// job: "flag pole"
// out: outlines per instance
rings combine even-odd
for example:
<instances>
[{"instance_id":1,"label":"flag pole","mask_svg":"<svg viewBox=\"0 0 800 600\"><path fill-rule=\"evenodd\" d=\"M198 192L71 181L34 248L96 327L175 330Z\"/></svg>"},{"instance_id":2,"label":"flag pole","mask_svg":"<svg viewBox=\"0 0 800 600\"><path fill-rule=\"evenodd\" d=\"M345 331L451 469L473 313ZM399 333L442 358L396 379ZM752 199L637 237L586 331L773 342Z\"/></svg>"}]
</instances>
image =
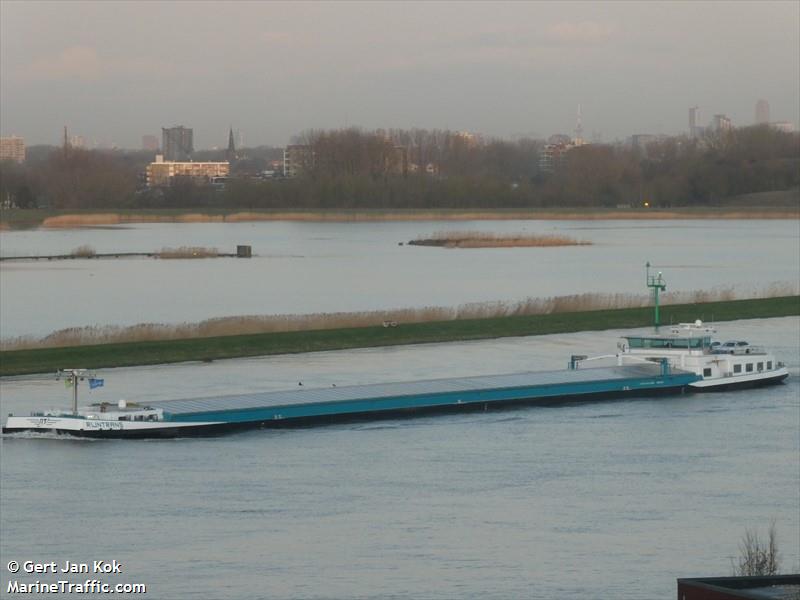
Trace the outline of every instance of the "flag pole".
<instances>
[{"instance_id":1,"label":"flag pole","mask_svg":"<svg viewBox=\"0 0 800 600\"><path fill-rule=\"evenodd\" d=\"M91 378L95 375L87 369L61 369L57 371L57 379L64 375L66 376L68 382L70 382L73 388L72 393L72 412L74 415L78 415L78 386L80 379L87 377Z\"/></svg>"}]
</instances>

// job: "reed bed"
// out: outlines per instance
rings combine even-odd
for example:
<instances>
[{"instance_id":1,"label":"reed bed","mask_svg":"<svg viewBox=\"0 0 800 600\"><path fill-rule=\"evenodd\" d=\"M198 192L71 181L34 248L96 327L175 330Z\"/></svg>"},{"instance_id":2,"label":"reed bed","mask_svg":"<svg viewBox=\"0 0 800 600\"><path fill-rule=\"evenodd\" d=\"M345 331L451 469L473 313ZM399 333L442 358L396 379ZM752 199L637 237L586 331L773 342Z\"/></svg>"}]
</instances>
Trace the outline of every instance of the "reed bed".
<instances>
[{"instance_id":1,"label":"reed bed","mask_svg":"<svg viewBox=\"0 0 800 600\"><path fill-rule=\"evenodd\" d=\"M97 344L185 339L266 333L337 329L380 326L385 323L403 324L519 316L529 316L588 311L646 307L652 303L649 294L616 294L588 293L544 298L529 298L516 302L501 301L465 304L457 307L428 307L373 311L305 314L255 315L214 318L195 323L164 324L156 323L143 323L131 326L90 326L62 329L44 337L22 336L0 340L0 351L92 345ZM719 287L708 290L664 293L661 297L662 305L685 304L793 296L800 294L800 284L779 282L762 289L743 292L730 287Z\"/></svg>"},{"instance_id":2,"label":"reed bed","mask_svg":"<svg viewBox=\"0 0 800 600\"><path fill-rule=\"evenodd\" d=\"M134 215L122 215L115 213L97 213L95 214L68 214L48 217L43 220L40 226L44 228L68 228L91 227L114 225L118 225L128 223L147 223L174 222L175 218L170 216L146 214Z\"/></svg>"},{"instance_id":3,"label":"reed bed","mask_svg":"<svg viewBox=\"0 0 800 600\"><path fill-rule=\"evenodd\" d=\"M82 245L75 248L70 252L70 256L77 258L90 258L96 256L96 250L90 245Z\"/></svg>"},{"instance_id":4,"label":"reed bed","mask_svg":"<svg viewBox=\"0 0 800 600\"><path fill-rule=\"evenodd\" d=\"M224 222L274 221L353 222L414 221L530 220L635 220L710 219L773 219L800 218L800 211L791 209L767 210L642 210L624 210L580 209L559 211L537 210L432 210L381 210L349 211L345 210L307 211L236 212L224 216ZM205 215L210 221L220 215Z\"/></svg>"},{"instance_id":5,"label":"reed bed","mask_svg":"<svg viewBox=\"0 0 800 600\"><path fill-rule=\"evenodd\" d=\"M591 245L591 242L585 241L562 235L546 234L532 234L520 233L498 234L474 231L441 231L433 234L429 237L422 236L410 241L408 245L428 246L450 248L493 248L516 247L547 247Z\"/></svg>"},{"instance_id":6,"label":"reed bed","mask_svg":"<svg viewBox=\"0 0 800 600\"><path fill-rule=\"evenodd\" d=\"M45 218L40 225L46 228L70 228L125 224L130 223L157 223L180 222L184 223L274 221L354 222L411 221L443 220L447 221L486 220L662 220L685 219L775 219L800 218L800 212L795 209L761 210L727 210L723 209L711 210L696 209L676 210L626 210L576 209L563 211L531 210L376 210L353 211L341 210L319 211L273 211L267 212L245 211L226 214L188 213L177 214L137 213L113 213L64 214Z\"/></svg>"},{"instance_id":7,"label":"reed bed","mask_svg":"<svg viewBox=\"0 0 800 600\"><path fill-rule=\"evenodd\" d=\"M175 248L163 248L155 254L157 258L166 259L190 259L213 258L219 257L219 250L215 247L198 247L182 246Z\"/></svg>"},{"instance_id":8,"label":"reed bed","mask_svg":"<svg viewBox=\"0 0 800 600\"><path fill-rule=\"evenodd\" d=\"M649 220L700 219L773 219L800 218L800 211L791 209L767 210L697 210L693 209L681 210L624 210L580 209L559 211L537 210L440 210L379 210L349 211L345 210L309 211L236 212L224 216L224 222L276 221L351 222L420 221L527 220ZM205 215L209 221L216 219L220 215Z\"/></svg>"},{"instance_id":9,"label":"reed bed","mask_svg":"<svg viewBox=\"0 0 800 600\"><path fill-rule=\"evenodd\" d=\"M218 222L223 222L226 220L224 215L212 215L197 213L189 213L185 214L177 215L174 220L180 223L195 223Z\"/></svg>"},{"instance_id":10,"label":"reed bed","mask_svg":"<svg viewBox=\"0 0 800 600\"><path fill-rule=\"evenodd\" d=\"M104 225L113 225L121 223L119 215L109 213L109 214L102 213L100 214L68 214L45 218L40 226L50 228L67 228Z\"/></svg>"}]
</instances>

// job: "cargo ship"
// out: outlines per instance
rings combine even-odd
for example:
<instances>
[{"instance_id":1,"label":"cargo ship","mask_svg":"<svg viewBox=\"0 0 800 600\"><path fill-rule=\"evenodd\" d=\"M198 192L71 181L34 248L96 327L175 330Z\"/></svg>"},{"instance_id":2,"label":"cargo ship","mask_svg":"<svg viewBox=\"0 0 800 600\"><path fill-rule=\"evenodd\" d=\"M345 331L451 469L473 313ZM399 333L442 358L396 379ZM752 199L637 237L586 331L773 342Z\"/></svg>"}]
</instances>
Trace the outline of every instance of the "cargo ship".
<instances>
[{"instance_id":1,"label":"cargo ship","mask_svg":"<svg viewBox=\"0 0 800 600\"><path fill-rule=\"evenodd\" d=\"M694 391L715 391L771 385L783 381L789 374L785 364L762 346L752 344L744 340L731 340L723 342L714 339L712 335L718 333L714 327L697 320L692 323L683 323L670 327L668 332L645 335L624 336L618 345L619 350L625 354L651 360L667 360L672 367L693 372L702 378L689 385Z\"/></svg>"},{"instance_id":2,"label":"cargo ship","mask_svg":"<svg viewBox=\"0 0 800 600\"><path fill-rule=\"evenodd\" d=\"M699 321L671 327L666 335L659 332L659 292L667 289L661 273L651 276L647 262L647 285L654 292L654 334L622 336L617 353L598 357L572 356L567 370L518 373L312 389L302 389L224 396L130 403L122 400L115 404L101 403L79 409L77 395L80 382L87 379L92 387L103 383L87 370L69 369L61 372L73 390L73 410L38 412L25 416L9 415L2 433L35 432L106 438L141 438L209 435L250 428L275 428L358 420L381 419L446 412L487 410L518 405L531 405L717 390L779 383L789 375L785 366L762 348L743 341L717 342L711 337L715 330ZM593 361L610 361L612 366L592 367Z\"/></svg>"},{"instance_id":3,"label":"cargo ship","mask_svg":"<svg viewBox=\"0 0 800 600\"><path fill-rule=\"evenodd\" d=\"M614 366L584 368L579 357L573 357L567 370L518 373L312 389L303 388L284 391L135 403L122 400L115 404L101 403L78 408L77 390L82 380L96 380L86 370L72 369L62 372L73 389L73 406L71 411L36 412L25 416L9 415L2 433L34 432L98 438L147 438L213 435L241 429L289 427L347 421L381 419L460 411L482 411L516 405L532 405L682 393L702 377L688 371L672 368L667 360L656 362L633 359L636 364L623 364L625 357L620 353Z\"/></svg>"},{"instance_id":4,"label":"cargo ship","mask_svg":"<svg viewBox=\"0 0 800 600\"><path fill-rule=\"evenodd\" d=\"M617 346L623 355L651 361L667 361L671 367L695 373L700 379L690 384L692 391L720 391L739 388L755 387L780 383L789 376L788 369L762 346L753 345L743 340L733 340L722 342L713 339L716 329L700 320L670 326L667 333L660 332L659 293L666 290L666 283L661 272L650 275L651 264L646 262L646 285L652 292L654 303L654 330L652 334L623 336Z\"/></svg>"}]
</instances>

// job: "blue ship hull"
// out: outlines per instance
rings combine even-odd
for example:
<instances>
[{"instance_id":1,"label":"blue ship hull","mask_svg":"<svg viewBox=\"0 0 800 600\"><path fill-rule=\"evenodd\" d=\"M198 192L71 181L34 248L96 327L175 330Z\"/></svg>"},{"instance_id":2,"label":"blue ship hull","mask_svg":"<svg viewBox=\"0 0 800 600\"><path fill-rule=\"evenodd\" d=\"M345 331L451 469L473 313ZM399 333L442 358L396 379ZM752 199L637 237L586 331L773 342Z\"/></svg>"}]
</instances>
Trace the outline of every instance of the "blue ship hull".
<instances>
[{"instance_id":1,"label":"blue ship hull","mask_svg":"<svg viewBox=\"0 0 800 600\"><path fill-rule=\"evenodd\" d=\"M102 438L140 438L204 436L251 428L284 428L352 421L385 419L463 411L485 411L524 405L536 405L679 394L688 390L690 384L703 378L689 372L672 370L662 365L643 364L608 368L571 369L566 371L519 373L515 374L309 389L151 402L145 409L162 415L157 421L102 421L101 417L57 416L50 425L40 425L37 419L16 418L20 426L3 428L4 433L26 430L39 431L46 430L76 436Z\"/></svg>"},{"instance_id":2,"label":"blue ship hull","mask_svg":"<svg viewBox=\"0 0 800 600\"><path fill-rule=\"evenodd\" d=\"M637 393L630 391L597 392L593 393L476 403L410 407L356 412L329 412L317 414L309 410L303 415L274 417L269 415L265 418L256 420L240 415L234 417L244 419L206 425L170 428L167 421L164 428L148 431L90 431L58 430L60 434L92 438L138 439L193 437L212 437L230 433L258 429L297 428L370 421L414 418L463 412L482 412L519 409L524 407L557 405L583 402L624 400L625 399L671 395L691 392L691 388L663 387Z\"/></svg>"}]
</instances>

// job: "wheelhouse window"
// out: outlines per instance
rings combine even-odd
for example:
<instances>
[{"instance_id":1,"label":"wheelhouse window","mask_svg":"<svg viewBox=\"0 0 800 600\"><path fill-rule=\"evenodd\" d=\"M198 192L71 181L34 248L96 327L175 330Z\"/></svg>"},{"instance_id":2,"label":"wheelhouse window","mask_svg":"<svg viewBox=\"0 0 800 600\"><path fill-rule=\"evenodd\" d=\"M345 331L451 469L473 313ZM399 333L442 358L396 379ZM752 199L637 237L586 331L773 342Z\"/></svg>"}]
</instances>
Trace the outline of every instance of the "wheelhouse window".
<instances>
[{"instance_id":1,"label":"wheelhouse window","mask_svg":"<svg viewBox=\"0 0 800 600\"><path fill-rule=\"evenodd\" d=\"M658 338L636 337L627 337L629 347L633 349L668 349L672 348L679 349L699 349L710 346L711 341L710 337L698 338Z\"/></svg>"},{"instance_id":2,"label":"wheelhouse window","mask_svg":"<svg viewBox=\"0 0 800 600\"><path fill-rule=\"evenodd\" d=\"M762 362L758 362L757 365L757 370L759 371L763 371L764 363Z\"/></svg>"},{"instance_id":3,"label":"wheelhouse window","mask_svg":"<svg viewBox=\"0 0 800 600\"><path fill-rule=\"evenodd\" d=\"M740 364L734 364L733 367L733 372L736 373L741 373L742 371L742 365Z\"/></svg>"},{"instance_id":4,"label":"wheelhouse window","mask_svg":"<svg viewBox=\"0 0 800 600\"><path fill-rule=\"evenodd\" d=\"M772 363L772 361L767 361L767 370L771 370L773 368Z\"/></svg>"},{"instance_id":5,"label":"wheelhouse window","mask_svg":"<svg viewBox=\"0 0 800 600\"><path fill-rule=\"evenodd\" d=\"M704 368L703 372L703 376L706 377L710 377L712 374L712 369L710 368Z\"/></svg>"},{"instance_id":6,"label":"wheelhouse window","mask_svg":"<svg viewBox=\"0 0 800 600\"><path fill-rule=\"evenodd\" d=\"M746 366L746 372L752 372L753 370L753 363L747 363Z\"/></svg>"}]
</instances>

